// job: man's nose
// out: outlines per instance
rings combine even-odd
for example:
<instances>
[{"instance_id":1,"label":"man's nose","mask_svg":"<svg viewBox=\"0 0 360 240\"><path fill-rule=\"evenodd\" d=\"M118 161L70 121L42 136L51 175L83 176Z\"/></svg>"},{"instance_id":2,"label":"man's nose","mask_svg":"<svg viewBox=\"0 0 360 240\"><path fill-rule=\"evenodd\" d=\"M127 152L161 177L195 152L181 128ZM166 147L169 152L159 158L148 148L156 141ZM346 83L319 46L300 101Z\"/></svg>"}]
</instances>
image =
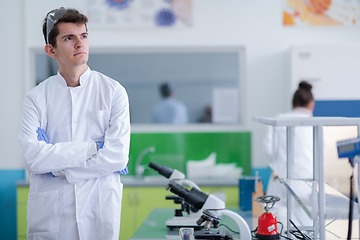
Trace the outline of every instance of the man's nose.
<instances>
[{"instance_id":1,"label":"man's nose","mask_svg":"<svg viewBox=\"0 0 360 240\"><path fill-rule=\"evenodd\" d=\"M83 43L83 39L81 37L77 37L76 40L75 47L78 48L82 47L84 44Z\"/></svg>"}]
</instances>

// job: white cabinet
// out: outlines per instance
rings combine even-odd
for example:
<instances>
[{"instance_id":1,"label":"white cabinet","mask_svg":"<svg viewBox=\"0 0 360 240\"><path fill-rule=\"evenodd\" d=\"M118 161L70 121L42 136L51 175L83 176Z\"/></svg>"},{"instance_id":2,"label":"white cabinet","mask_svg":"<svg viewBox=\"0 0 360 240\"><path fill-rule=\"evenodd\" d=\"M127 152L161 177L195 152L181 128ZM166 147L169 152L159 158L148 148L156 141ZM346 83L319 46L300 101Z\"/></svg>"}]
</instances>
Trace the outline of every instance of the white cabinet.
<instances>
[{"instance_id":1,"label":"white cabinet","mask_svg":"<svg viewBox=\"0 0 360 240\"><path fill-rule=\"evenodd\" d=\"M287 141L287 178L281 180L288 189L287 198L287 215L289 220L291 213L291 201L295 200L305 211L313 221L313 226L302 226L301 229L314 231L314 238L326 239L326 219L346 219L348 216L348 208L349 200L344 196L333 189L325 183L325 168L324 149L323 126L357 126L359 135L360 127L360 118L326 117L313 117L311 118L254 118L254 121L273 126L281 126L286 127ZM294 179L292 175L293 155L294 143L294 130L295 126L313 126L313 148L314 154L313 179L309 181ZM309 192L307 193L296 191L300 185L306 185ZM357 204L354 204L354 219L359 218L357 214L359 209ZM287 225L288 229L293 229L288 220ZM289 232L287 237L290 237Z\"/></svg>"}]
</instances>

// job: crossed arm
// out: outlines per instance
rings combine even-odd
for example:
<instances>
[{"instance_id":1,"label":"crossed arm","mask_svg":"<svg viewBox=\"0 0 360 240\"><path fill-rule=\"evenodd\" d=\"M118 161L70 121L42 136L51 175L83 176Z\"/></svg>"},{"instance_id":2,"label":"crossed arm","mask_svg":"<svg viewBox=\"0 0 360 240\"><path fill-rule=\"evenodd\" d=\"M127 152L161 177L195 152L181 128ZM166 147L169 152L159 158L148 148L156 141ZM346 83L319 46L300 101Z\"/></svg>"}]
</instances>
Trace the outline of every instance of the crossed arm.
<instances>
[{"instance_id":1,"label":"crossed arm","mask_svg":"<svg viewBox=\"0 0 360 240\"><path fill-rule=\"evenodd\" d=\"M37 138L39 141L43 141L48 144L50 143L49 138L44 130L39 127L36 131L37 135ZM97 147L97 151L98 151L103 148L104 142L105 141L95 141ZM128 168L127 166L122 170L117 172L122 175L126 175L130 172L128 172ZM48 172L54 177L64 175L63 172L64 171L59 171L53 174L52 172Z\"/></svg>"}]
</instances>

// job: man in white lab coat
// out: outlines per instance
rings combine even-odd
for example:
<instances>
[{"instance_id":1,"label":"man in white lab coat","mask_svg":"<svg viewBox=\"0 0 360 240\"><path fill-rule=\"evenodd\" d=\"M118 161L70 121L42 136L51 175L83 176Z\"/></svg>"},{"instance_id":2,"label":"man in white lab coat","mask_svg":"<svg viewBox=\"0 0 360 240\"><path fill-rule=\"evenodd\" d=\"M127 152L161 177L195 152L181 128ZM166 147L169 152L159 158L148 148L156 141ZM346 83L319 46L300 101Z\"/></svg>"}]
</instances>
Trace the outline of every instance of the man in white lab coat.
<instances>
[{"instance_id":1,"label":"man in white lab coat","mask_svg":"<svg viewBox=\"0 0 360 240\"><path fill-rule=\"evenodd\" d=\"M128 158L130 139L130 127L128 97L124 88L116 81L98 72L90 70L87 64L89 49L87 26L87 17L81 14L77 10L60 8L49 12L45 19L43 30L46 43L45 50L49 56L56 59L59 66L59 71L57 75L48 78L33 89L25 96L22 115L22 128L19 136L21 147L21 152L26 168L30 173L30 188L28 200L28 219L27 239L119 239L122 192L122 185L118 171L125 169L128 162Z\"/></svg>"}]
</instances>

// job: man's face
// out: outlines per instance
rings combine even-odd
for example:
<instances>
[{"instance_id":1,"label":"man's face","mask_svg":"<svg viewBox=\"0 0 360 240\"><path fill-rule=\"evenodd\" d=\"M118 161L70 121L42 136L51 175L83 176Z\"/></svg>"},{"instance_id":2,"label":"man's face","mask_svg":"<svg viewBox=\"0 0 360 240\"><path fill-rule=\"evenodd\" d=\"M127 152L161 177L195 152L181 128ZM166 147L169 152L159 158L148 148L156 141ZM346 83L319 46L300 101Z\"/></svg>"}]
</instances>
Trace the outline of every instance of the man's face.
<instances>
[{"instance_id":1,"label":"man's face","mask_svg":"<svg viewBox=\"0 0 360 240\"><path fill-rule=\"evenodd\" d=\"M56 38L57 46L54 50L56 54L56 59L59 65L60 69L70 67L74 67L81 66L87 63L89 50L88 36L85 24L65 23L58 23L59 34Z\"/></svg>"}]
</instances>

